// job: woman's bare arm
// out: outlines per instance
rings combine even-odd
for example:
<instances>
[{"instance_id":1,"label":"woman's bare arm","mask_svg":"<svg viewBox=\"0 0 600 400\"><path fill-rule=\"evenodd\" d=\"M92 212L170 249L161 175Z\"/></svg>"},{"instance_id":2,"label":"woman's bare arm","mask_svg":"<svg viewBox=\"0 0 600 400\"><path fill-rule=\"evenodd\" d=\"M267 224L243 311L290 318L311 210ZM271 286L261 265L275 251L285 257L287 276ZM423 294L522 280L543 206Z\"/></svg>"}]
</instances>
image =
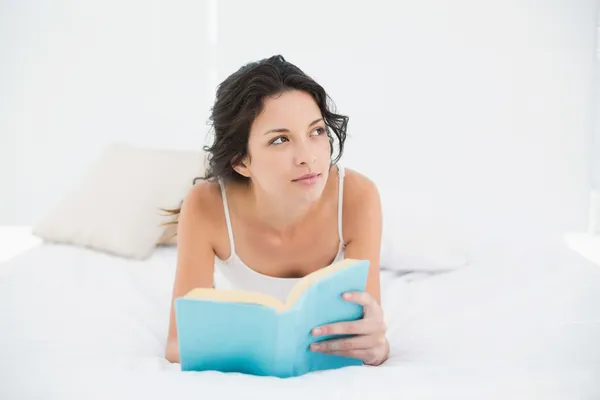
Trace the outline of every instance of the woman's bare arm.
<instances>
[{"instance_id":1,"label":"woman's bare arm","mask_svg":"<svg viewBox=\"0 0 600 400\"><path fill-rule=\"evenodd\" d=\"M177 266L172 295L169 329L166 350L166 360L176 363L180 362L174 306L175 298L182 296L192 289L199 287L213 288L214 260L214 253L210 231L212 233L209 202L210 188L208 183L203 182L193 188L183 202L178 221L178 247Z\"/></svg>"},{"instance_id":2,"label":"woman's bare arm","mask_svg":"<svg viewBox=\"0 0 600 400\"><path fill-rule=\"evenodd\" d=\"M345 258L366 259L370 261L370 267L365 291L369 294L381 305L380 284L380 255L382 235L382 213L380 197L376 185L366 177L354 171L348 171L344 189L344 236L347 241L347 245L345 253Z\"/></svg>"}]
</instances>

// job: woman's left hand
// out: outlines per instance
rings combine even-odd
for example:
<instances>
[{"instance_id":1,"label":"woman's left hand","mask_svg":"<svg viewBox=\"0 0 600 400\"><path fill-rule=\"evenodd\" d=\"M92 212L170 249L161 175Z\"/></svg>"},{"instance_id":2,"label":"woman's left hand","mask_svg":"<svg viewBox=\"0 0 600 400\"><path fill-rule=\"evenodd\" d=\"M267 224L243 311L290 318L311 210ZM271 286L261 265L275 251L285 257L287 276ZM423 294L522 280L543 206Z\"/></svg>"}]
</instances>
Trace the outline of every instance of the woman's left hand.
<instances>
[{"instance_id":1,"label":"woman's left hand","mask_svg":"<svg viewBox=\"0 0 600 400\"><path fill-rule=\"evenodd\" d=\"M343 297L346 301L352 301L362 305L364 310L363 318L359 320L335 323L316 327L312 332L313 336L334 335L358 335L353 337L338 339L330 339L314 343L309 347L313 351L358 358L362 360L365 365L380 365L389 357L389 344L386 337L386 328L381 307L378 303L368 292L346 292Z\"/></svg>"}]
</instances>

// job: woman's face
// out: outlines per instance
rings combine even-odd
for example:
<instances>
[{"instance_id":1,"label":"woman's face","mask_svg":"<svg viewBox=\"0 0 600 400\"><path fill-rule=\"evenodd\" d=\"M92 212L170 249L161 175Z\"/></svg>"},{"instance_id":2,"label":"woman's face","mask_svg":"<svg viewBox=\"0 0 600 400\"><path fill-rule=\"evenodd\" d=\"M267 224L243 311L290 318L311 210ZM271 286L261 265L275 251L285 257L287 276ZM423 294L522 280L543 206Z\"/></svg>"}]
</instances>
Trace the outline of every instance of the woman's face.
<instances>
[{"instance_id":1,"label":"woman's face","mask_svg":"<svg viewBox=\"0 0 600 400\"><path fill-rule=\"evenodd\" d=\"M294 202L313 202L320 197L327 181L330 164L330 144L320 110L312 96L302 91L292 90L265 99L263 110L254 121L250 130L248 148L250 157L245 162L246 166L241 168L240 173L251 178L254 185L270 195L288 199Z\"/></svg>"}]
</instances>

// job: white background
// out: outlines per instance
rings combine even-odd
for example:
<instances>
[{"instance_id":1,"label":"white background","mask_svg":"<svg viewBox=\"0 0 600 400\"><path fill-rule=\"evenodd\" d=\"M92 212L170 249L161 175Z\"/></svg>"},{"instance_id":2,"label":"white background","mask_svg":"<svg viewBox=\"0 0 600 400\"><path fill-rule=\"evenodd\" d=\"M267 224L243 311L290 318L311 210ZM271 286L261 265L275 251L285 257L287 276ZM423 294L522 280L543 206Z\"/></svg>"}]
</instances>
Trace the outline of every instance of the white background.
<instances>
[{"instance_id":1,"label":"white background","mask_svg":"<svg viewBox=\"0 0 600 400\"><path fill-rule=\"evenodd\" d=\"M596 176L592 162L595 103L596 0L489 0L315 1L236 0L202 1L183 0L27 1L0 1L0 224L33 225L64 196L108 142L116 140L148 147L199 149L208 137L208 117L215 85L245 63L280 53L321 83L336 103L338 111L351 116L344 164L365 173L378 183L388 208L417 201L426 203L413 218L428 229L449 230L455 239L471 249L521 247L537 252L559 242L562 232L586 228L589 189Z\"/></svg>"}]
</instances>

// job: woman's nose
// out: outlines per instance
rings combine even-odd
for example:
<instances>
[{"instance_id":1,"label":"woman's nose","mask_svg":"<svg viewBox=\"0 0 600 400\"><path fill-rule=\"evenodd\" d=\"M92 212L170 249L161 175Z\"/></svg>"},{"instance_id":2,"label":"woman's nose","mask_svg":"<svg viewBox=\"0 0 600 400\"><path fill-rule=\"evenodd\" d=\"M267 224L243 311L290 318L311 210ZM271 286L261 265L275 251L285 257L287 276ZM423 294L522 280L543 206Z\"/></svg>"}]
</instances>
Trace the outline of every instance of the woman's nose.
<instances>
[{"instance_id":1,"label":"woman's nose","mask_svg":"<svg viewBox=\"0 0 600 400\"><path fill-rule=\"evenodd\" d=\"M310 147L303 143L297 145L296 154L296 163L299 165L311 165L315 162L316 158L312 151L311 151Z\"/></svg>"}]
</instances>

